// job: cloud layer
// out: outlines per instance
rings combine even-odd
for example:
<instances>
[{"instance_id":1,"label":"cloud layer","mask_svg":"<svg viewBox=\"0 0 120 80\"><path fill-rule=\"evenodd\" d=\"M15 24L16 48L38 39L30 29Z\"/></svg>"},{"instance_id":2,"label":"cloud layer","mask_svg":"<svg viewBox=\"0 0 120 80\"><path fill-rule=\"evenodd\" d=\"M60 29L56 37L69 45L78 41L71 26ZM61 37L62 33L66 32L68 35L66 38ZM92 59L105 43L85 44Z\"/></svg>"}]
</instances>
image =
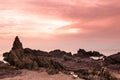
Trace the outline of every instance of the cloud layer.
<instances>
[{"instance_id":1,"label":"cloud layer","mask_svg":"<svg viewBox=\"0 0 120 80\"><path fill-rule=\"evenodd\" d=\"M26 40L30 39L32 44L29 46L32 47L38 48L41 46L40 48L44 49L49 49L58 48L67 49L68 45L70 50L76 50L74 49L78 48L99 49L111 49L116 48L114 49L119 49L120 45L120 35L119 37L120 31L120 4L119 6L120 1L118 0L65 0L59 0L61 1L53 0L7 0L4 0L0 1L0 39L1 37L0 43L4 45L6 43L7 39L11 39L11 41L13 37L17 35L21 36L24 41L26 45L30 45L24 40ZM37 43L34 43L34 39L35 40L41 44L43 45L38 45ZM47 43L42 44L45 40L46 42ZM6 46L2 48L7 48L7 46ZM6 40L6 41L3 42L3 40ZM41 40L40 42L38 41ZM48 45L53 45L51 46Z\"/></svg>"}]
</instances>

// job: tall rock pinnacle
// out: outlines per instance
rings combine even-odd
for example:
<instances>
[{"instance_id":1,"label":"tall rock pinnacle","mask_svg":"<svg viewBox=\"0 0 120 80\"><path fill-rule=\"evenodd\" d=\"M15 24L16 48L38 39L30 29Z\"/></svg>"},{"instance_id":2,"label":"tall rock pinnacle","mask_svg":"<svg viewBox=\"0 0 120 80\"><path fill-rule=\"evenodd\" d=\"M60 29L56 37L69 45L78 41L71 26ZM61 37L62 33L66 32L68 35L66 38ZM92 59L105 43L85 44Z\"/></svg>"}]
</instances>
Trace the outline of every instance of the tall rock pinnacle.
<instances>
[{"instance_id":1,"label":"tall rock pinnacle","mask_svg":"<svg viewBox=\"0 0 120 80\"><path fill-rule=\"evenodd\" d=\"M10 64L21 68L21 67L23 63L24 50L22 44L19 39L17 35L13 43L13 46L10 52L5 54L4 60L10 63Z\"/></svg>"},{"instance_id":2,"label":"tall rock pinnacle","mask_svg":"<svg viewBox=\"0 0 120 80\"><path fill-rule=\"evenodd\" d=\"M16 36L16 37L13 44L12 50L21 49L23 49L22 43L20 41L18 36Z\"/></svg>"}]
</instances>

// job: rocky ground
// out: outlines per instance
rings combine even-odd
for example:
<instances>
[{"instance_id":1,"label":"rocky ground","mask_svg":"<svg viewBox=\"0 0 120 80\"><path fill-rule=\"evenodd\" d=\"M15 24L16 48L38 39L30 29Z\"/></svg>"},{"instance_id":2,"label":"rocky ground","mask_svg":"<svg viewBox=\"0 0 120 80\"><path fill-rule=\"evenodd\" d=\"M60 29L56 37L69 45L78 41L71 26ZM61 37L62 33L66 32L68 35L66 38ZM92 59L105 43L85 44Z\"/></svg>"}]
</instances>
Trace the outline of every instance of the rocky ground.
<instances>
[{"instance_id":1,"label":"rocky ground","mask_svg":"<svg viewBox=\"0 0 120 80\"><path fill-rule=\"evenodd\" d=\"M4 78L11 77L13 77L21 74L21 71L17 70L15 67L11 66L8 64L1 61L0 62L0 80Z\"/></svg>"},{"instance_id":2,"label":"rocky ground","mask_svg":"<svg viewBox=\"0 0 120 80\"><path fill-rule=\"evenodd\" d=\"M20 71L23 73L19 75L18 76L5 78L1 79L0 80L84 80L79 78L74 79L72 75L67 75L60 72L57 74L53 75L49 75L44 71L35 71L25 70L25 69Z\"/></svg>"},{"instance_id":3,"label":"rocky ground","mask_svg":"<svg viewBox=\"0 0 120 80\"><path fill-rule=\"evenodd\" d=\"M93 80L120 80L120 53L115 54L110 56L105 56L96 51L88 51L88 52L83 49L79 49L77 53L73 55L71 54L73 53L68 53L64 51L58 50L51 51L49 52L38 50L33 50L29 48L23 48L22 44L19 39L20 38L16 37L12 47L11 51L7 52L3 54L4 60L9 63L8 64L2 63L0 63L0 67L1 65L2 64L7 65L7 69L3 70L4 67L1 67L0 73L1 78L5 78L7 73L8 74L10 74L7 76L9 80L9 77L16 76L22 74L24 74L24 70L23 72L22 69L26 69L29 70L25 73L27 74L27 72L30 73L34 73L37 78L36 74L37 75L41 75L47 76L47 78L43 80L49 80L49 78L52 80L64 80L63 78L66 77L66 80L68 76L69 77L68 80L72 80L73 78L70 77L71 74L75 79ZM40 68L44 68L45 70L45 71L39 74L36 73L38 72L31 72L31 70L38 71L39 71ZM96 60L90 57L97 57L100 58ZM55 77L56 75L60 75L56 77ZM54 79L50 78L53 77ZM20 80L23 79L22 77ZM60 78L60 79L58 78L59 76ZM63 75L64 77L62 78ZM47 71L47 75L46 73ZM40 76L42 77L44 76ZM7 78L5 79L7 80ZM30 79L32 80L32 78ZM13 74L14 73L16 74ZM32 77L32 74L31 75ZM27 78L27 75L26 76ZM50 76L51 75L53 76Z\"/></svg>"}]
</instances>

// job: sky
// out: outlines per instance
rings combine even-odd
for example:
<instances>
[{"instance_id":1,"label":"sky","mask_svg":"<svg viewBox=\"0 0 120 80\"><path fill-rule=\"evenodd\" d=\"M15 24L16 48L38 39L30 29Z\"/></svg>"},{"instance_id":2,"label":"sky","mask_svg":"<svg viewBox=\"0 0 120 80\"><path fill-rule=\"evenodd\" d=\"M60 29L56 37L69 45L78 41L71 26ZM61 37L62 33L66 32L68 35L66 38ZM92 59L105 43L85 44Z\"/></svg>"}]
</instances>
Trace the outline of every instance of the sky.
<instances>
[{"instance_id":1,"label":"sky","mask_svg":"<svg viewBox=\"0 0 120 80\"><path fill-rule=\"evenodd\" d=\"M19 36L20 39L23 44L24 48L29 47L33 49L47 50L48 51L56 49L60 49L73 52L78 50L80 48L92 50L97 49L102 50L106 49L111 50L115 49L116 50L120 49L120 4L120 0L0 0L0 51L7 51L11 49L13 41L15 37L15 36Z\"/></svg>"}]
</instances>

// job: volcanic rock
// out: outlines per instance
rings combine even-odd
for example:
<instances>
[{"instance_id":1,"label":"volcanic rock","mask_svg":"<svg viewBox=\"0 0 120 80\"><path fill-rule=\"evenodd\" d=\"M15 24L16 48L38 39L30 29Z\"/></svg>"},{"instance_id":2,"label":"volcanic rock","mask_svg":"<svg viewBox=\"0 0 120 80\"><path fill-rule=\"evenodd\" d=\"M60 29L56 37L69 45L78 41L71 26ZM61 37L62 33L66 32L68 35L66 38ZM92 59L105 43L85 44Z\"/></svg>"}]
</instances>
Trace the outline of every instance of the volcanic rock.
<instances>
[{"instance_id":1,"label":"volcanic rock","mask_svg":"<svg viewBox=\"0 0 120 80\"><path fill-rule=\"evenodd\" d=\"M115 55L109 56L105 58L105 61L101 59L102 60L95 60L89 57L93 56L96 57L105 56L96 51L88 51L88 52L83 49L79 49L77 53L77 54L72 55L71 53L68 53L64 51L59 50L55 50L48 52L39 50L35 50L28 48L23 48L22 44L17 36L14 41L13 46L10 52L7 52L3 54L4 60L10 64L11 65L19 69L24 69L35 70L41 68L45 68L49 75L50 74L55 74L59 72L59 71L67 73L71 72L71 71L75 73L80 77L84 78L86 80L112 80L111 75L109 74L107 75L108 77L106 78L106 75L105 76L104 73L103 68L107 66L103 66L104 62L106 65L107 63L111 64L115 64L119 65L120 61L120 53L119 53ZM107 74L106 72L109 72L109 70L105 70L105 75L106 73Z\"/></svg>"},{"instance_id":2,"label":"volcanic rock","mask_svg":"<svg viewBox=\"0 0 120 80\"><path fill-rule=\"evenodd\" d=\"M120 64L120 52L116 53L118 54L114 54L109 56L105 58L105 63L108 64Z\"/></svg>"},{"instance_id":3,"label":"volcanic rock","mask_svg":"<svg viewBox=\"0 0 120 80\"><path fill-rule=\"evenodd\" d=\"M11 66L7 63L5 63L1 61L0 62L0 79L8 77L12 77L17 75L20 74L22 73L16 69L12 66Z\"/></svg>"},{"instance_id":4,"label":"volcanic rock","mask_svg":"<svg viewBox=\"0 0 120 80\"><path fill-rule=\"evenodd\" d=\"M18 68L34 69L38 69L39 67L52 68L60 70L64 69L63 68L63 66L59 63L55 61L55 60L50 57L48 53L43 51L37 50L33 50L29 48L27 48L23 49L22 43L20 41L18 37L18 35L15 39L14 44L13 42L13 46L10 52L7 52L3 54L4 58L4 60L8 62L9 64L17 67Z\"/></svg>"},{"instance_id":5,"label":"volcanic rock","mask_svg":"<svg viewBox=\"0 0 120 80\"><path fill-rule=\"evenodd\" d=\"M61 58L62 57L65 55L68 56L72 56L72 54L70 53L68 53L64 51L62 51L58 49L57 49L53 51L50 51L49 54L53 57Z\"/></svg>"},{"instance_id":6,"label":"volcanic rock","mask_svg":"<svg viewBox=\"0 0 120 80\"><path fill-rule=\"evenodd\" d=\"M73 55L73 56L78 57L85 58L89 58L89 55L85 53L87 53L84 49L80 49L76 52L78 53Z\"/></svg>"},{"instance_id":7,"label":"volcanic rock","mask_svg":"<svg viewBox=\"0 0 120 80\"><path fill-rule=\"evenodd\" d=\"M19 39L18 36L15 38L14 44L13 42L13 46L10 52L7 52L3 54L4 58L4 60L8 62L12 65L14 65L18 67L22 67L20 66L23 65L23 61L24 51L22 45L22 44Z\"/></svg>"},{"instance_id":8,"label":"volcanic rock","mask_svg":"<svg viewBox=\"0 0 120 80\"><path fill-rule=\"evenodd\" d=\"M100 57L105 55L98 53L100 52L94 51L88 51L88 52L83 49L79 49L77 52L77 54L72 55L76 57L86 58L95 57Z\"/></svg>"}]
</instances>

